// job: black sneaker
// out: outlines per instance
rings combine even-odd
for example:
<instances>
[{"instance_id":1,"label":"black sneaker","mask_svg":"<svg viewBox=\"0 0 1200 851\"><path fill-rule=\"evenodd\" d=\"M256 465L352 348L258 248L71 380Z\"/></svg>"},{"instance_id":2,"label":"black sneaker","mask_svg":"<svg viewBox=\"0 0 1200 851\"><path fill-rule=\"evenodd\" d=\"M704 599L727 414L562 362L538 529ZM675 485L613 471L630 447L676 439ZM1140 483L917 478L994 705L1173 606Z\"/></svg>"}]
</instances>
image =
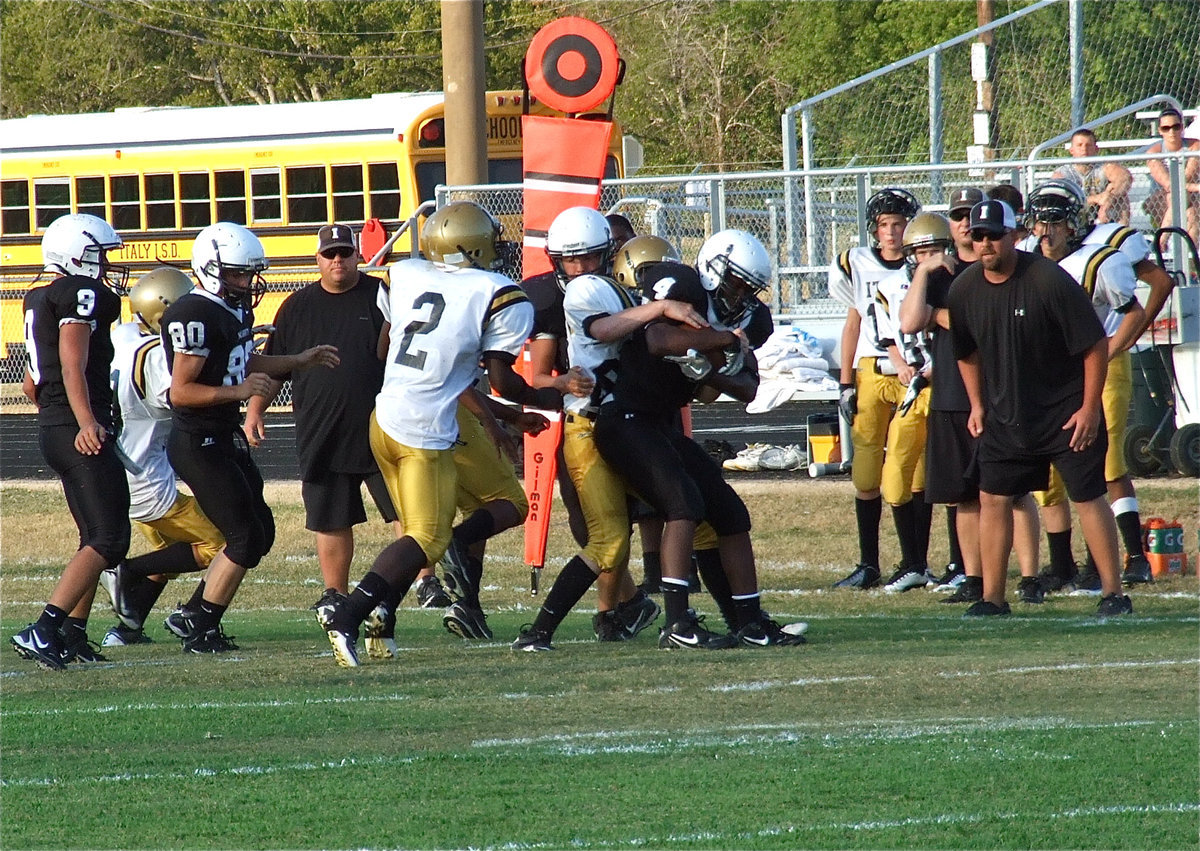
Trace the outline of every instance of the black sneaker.
<instances>
[{"instance_id":1,"label":"black sneaker","mask_svg":"<svg viewBox=\"0 0 1200 851\"><path fill-rule=\"evenodd\" d=\"M452 537L441 562L446 589L456 598L460 600L478 593L470 578L470 565L478 561L471 556L465 546Z\"/></svg>"},{"instance_id":2,"label":"black sneaker","mask_svg":"<svg viewBox=\"0 0 1200 851\"><path fill-rule=\"evenodd\" d=\"M806 639L802 633L787 632L776 622L763 613L759 620L748 624L738 631L735 636L738 644L751 647L782 646L792 646L806 644Z\"/></svg>"},{"instance_id":3,"label":"black sneaker","mask_svg":"<svg viewBox=\"0 0 1200 851\"><path fill-rule=\"evenodd\" d=\"M1017 589L1019 601L1028 604L1042 604L1044 601L1045 592L1040 579L1034 576L1027 576L1021 578Z\"/></svg>"},{"instance_id":4,"label":"black sneaker","mask_svg":"<svg viewBox=\"0 0 1200 851\"><path fill-rule=\"evenodd\" d=\"M964 568L957 564L953 563L949 563L943 576L937 578L935 584L928 587L932 590L939 591L954 591L958 589L966 575Z\"/></svg>"},{"instance_id":5,"label":"black sneaker","mask_svg":"<svg viewBox=\"0 0 1200 851\"><path fill-rule=\"evenodd\" d=\"M1153 582L1153 575L1150 563L1144 554L1126 555L1124 570L1122 576L1122 583L1128 586Z\"/></svg>"},{"instance_id":6,"label":"black sneaker","mask_svg":"<svg viewBox=\"0 0 1200 851\"><path fill-rule=\"evenodd\" d=\"M164 621L164 627L177 638L184 639L194 631L193 621L194 613L187 609L183 605L179 605Z\"/></svg>"},{"instance_id":7,"label":"black sneaker","mask_svg":"<svg viewBox=\"0 0 1200 851\"><path fill-rule=\"evenodd\" d=\"M314 611L319 624L326 629L328 625L327 619L333 610L332 605L338 600L345 597L345 595L333 588L326 588L318 600L310 609Z\"/></svg>"},{"instance_id":8,"label":"black sneaker","mask_svg":"<svg viewBox=\"0 0 1200 851\"><path fill-rule=\"evenodd\" d=\"M398 650L394 637L396 618L395 612L382 603L369 614L362 624L365 647L370 658L381 659L389 659L398 657Z\"/></svg>"},{"instance_id":9,"label":"black sneaker","mask_svg":"<svg viewBox=\"0 0 1200 851\"><path fill-rule=\"evenodd\" d=\"M911 567L901 564L896 569L883 588L889 592L898 593L917 588L922 588L936 584L937 580L930 572L926 566Z\"/></svg>"},{"instance_id":10,"label":"black sneaker","mask_svg":"<svg viewBox=\"0 0 1200 851\"><path fill-rule=\"evenodd\" d=\"M880 578L880 570L876 565L858 564L852 573L834 584L833 588L856 588L866 590L879 584Z\"/></svg>"},{"instance_id":11,"label":"black sneaker","mask_svg":"<svg viewBox=\"0 0 1200 851\"><path fill-rule=\"evenodd\" d=\"M23 658L36 662L46 668L53 670L64 670L66 666L63 657L64 653L60 638L56 633L42 628L35 621L10 638L10 642L17 653Z\"/></svg>"},{"instance_id":12,"label":"black sneaker","mask_svg":"<svg viewBox=\"0 0 1200 851\"><path fill-rule=\"evenodd\" d=\"M153 643L151 638L141 629L130 629L123 624L118 624L107 631L101 642L101 648L127 646L138 644Z\"/></svg>"},{"instance_id":13,"label":"black sneaker","mask_svg":"<svg viewBox=\"0 0 1200 851\"><path fill-rule=\"evenodd\" d=\"M183 639L183 649L184 653L203 654L215 654L228 652L240 649L229 636L225 635L219 624L204 630L195 630Z\"/></svg>"},{"instance_id":14,"label":"black sneaker","mask_svg":"<svg viewBox=\"0 0 1200 851\"><path fill-rule=\"evenodd\" d=\"M1045 593L1066 592L1073 590L1079 576L1078 564L1072 563L1068 570L1063 570L1056 568L1052 565L1048 565L1038 574L1038 578L1041 583Z\"/></svg>"},{"instance_id":15,"label":"black sneaker","mask_svg":"<svg viewBox=\"0 0 1200 851\"><path fill-rule=\"evenodd\" d=\"M963 580L951 595L940 601L948 604L967 603L974 603L982 600L983 592L983 582L981 577L964 576Z\"/></svg>"},{"instance_id":16,"label":"black sneaker","mask_svg":"<svg viewBox=\"0 0 1200 851\"><path fill-rule=\"evenodd\" d=\"M1094 570L1081 573L1075 581L1075 590L1071 592L1073 596L1082 596L1080 595L1092 596L1099 595L1102 590L1102 584L1100 575Z\"/></svg>"},{"instance_id":17,"label":"black sneaker","mask_svg":"<svg viewBox=\"0 0 1200 851\"><path fill-rule=\"evenodd\" d=\"M592 617L593 630L597 640L603 642L613 642L626 640L632 636L628 633L614 610L608 610L602 612L598 612Z\"/></svg>"},{"instance_id":18,"label":"black sneaker","mask_svg":"<svg viewBox=\"0 0 1200 851\"><path fill-rule=\"evenodd\" d=\"M1096 616L1103 618L1131 614L1133 614L1133 609L1130 597L1126 595L1116 594L1112 594L1102 598L1098 606Z\"/></svg>"},{"instance_id":19,"label":"black sneaker","mask_svg":"<svg viewBox=\"0 0 1200 851\"><path fill-rule=\"evenodd\" d=\"M89 640L85 631L71 627L59 630L58 634L63 646L62 659L64 663L78 662L85 663L104 662L109 660L97 651L99 647Z\"/></svg>"},{"instance_id":20,"label":"black sneaker","mask_svg":"<svg viewBox=\"0 0 1200 851\"><path fill-rule=\"evenodd\" d=\"M467 606L461 600L452 604L447 610L442 622L448 631L465 639L489 640L493 638L493 634L487 624L485 615L482 609Z\"/></svg>"},{"instance_id":21,"label":"black sneaker","mask_svg":"<svg viewBox=\"0 0 1200 851\"><path fill-rule=\"evenodd\" d=\"M421 579L417 584L416 597L418 604L423 608L445 608L451 605L453 601L443 587L439 579L432 574Z\"/></svg>"},{"instance_id":22,"label":"black sneaker","mask_svg":"<svg viewBox=\"0 0 1200 851\"><path fill-rule=\"evenodd\" d=\"M518 638L511 643L511 649L528 652L537 652L553 650L550 634L540 629L536 629L532 624L525 624L520 629Z\"/></svg>"},{"instance_id":23,"label":"black sneaker","mask_svg":"<svg viewBox=\"0 0 1200 851\"><path fill-rule=\"evenodd\" d=\"M732 646L727 635L711 632L703 626L703 616L698 616L693 609L688 609L683 620L660 630L659 647L666 649L721 649Z\"/></svg>"},{"instance_id":24,"label":"black sneaker","mask_svg":"<svg viewBox=\"0 0 1200 851\"><path fill-rule=\"evenodd\" d=\"M615 610L616 616L621 623L627 634L626 638L633 638L655 621L661 612L661 607L643 591L639 591L634 597L623 603L618 604Z\"/></svg>"},{"instance_id":25,"label":"black sneaker","mask_svg":"<svg viewBox=\"0 0 1200 851\"><path fill-rule=\"evenodd\" d=\"M986 600L980 600L969 607L964 614L964 617L973 617L1006 616L1011 614L1011 608L1008 602L1006 601L998 605Z\"/></svg>"},{"instance_id":26,"label":"black sneaker","mask_svg":"<svg viewBox=\"0 0 1200 851\"><path fill-rule=\"evenodd\" d=\"M314 607L316 618L324 630L331 646L336 663L342 667L359 667L359 662L356 645L359 635L358 624L346 613L345 608L348 597L334 589L327 589Z\"/></svg>"}]
</instances>

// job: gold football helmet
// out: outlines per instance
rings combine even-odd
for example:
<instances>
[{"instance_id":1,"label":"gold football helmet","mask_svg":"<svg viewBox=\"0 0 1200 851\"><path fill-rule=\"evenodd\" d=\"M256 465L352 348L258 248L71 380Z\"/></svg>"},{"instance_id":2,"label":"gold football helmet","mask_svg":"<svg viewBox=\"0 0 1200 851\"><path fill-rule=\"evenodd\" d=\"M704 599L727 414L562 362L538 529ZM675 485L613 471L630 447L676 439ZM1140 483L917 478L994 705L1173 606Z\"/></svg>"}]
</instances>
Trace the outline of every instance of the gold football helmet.
<instances>
[{"instance_id":1,"label":"gold football helmet","mask_svg":"<svg viewBox=\"0 0 1200 851\"><path fill-rule=\"evenodd\" d=\"M903 250L906 257L911 256L916 249L923 247L940 245L945 249L949 249L953 244L953 239L947 219L939 214L931 212L922 212L915 215L905 228L902 240Z\"/></svg>"},{"instance_id":2,"label":"gold football helmet","mask_svg":"<svg viewBox=\"0 0 1200 851\"><path fill-rule=\"evenodd\" d=\"M632 238L617 250L613 263L613 278L624 287L631 289L640 289L643 266L666 261L680 262L679 252L666 240L649 234Z\"/></svg>"},{"instance_id":3,"label":"gold football helmet","mask_svg":"<svg viewBox=\"0 0 1200 851\"><path fill-rule=\"evenodd\" d=\"M463 268L469 267L498 271L505 265L505 251L500 239L503 228L497 219L479 204L464 201L452 203L439 209L428 217L421 232L420 244L425 256L433 261Z\"/></svg>"},{"instance_id":4,"label":"gold football helmet","mask_svg":"<svg viewBox=\"0 0 1200 851\"><path fill-rule=\"evenodd\" d=\"M193 281L182 271L173 267L160 267L142 276L128 292L131 310L144 326L154 333L160 333L160 319L168 306L193 289Z\"/></svg>"}]
</instances>

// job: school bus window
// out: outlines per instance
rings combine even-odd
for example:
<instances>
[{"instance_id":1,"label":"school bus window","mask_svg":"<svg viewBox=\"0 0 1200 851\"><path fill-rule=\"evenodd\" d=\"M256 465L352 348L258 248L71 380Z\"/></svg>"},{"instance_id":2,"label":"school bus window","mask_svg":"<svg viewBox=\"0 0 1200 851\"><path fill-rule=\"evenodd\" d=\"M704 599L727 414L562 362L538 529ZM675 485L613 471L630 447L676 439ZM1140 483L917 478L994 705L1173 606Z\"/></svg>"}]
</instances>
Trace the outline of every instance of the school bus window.
<instances>
[{"instance_id":1,"label":"school bus window","mask_svg":"<svg viewBox=\"0 0 1200 851\"><path fill-rule=\"evenodd\" d=\"M30 234L30 224L29 185L25 179L0 181L0 232L7 234Z\"/></svg>"},{"instance_id":2,"label":"school bus window","mask_svg":"<svg viewBox=\"0 0 1200 851\"><path fill-rule=\"evenodd\" d=\"M361 165L336 165L331 167L331 176L334 208L333 219L338 222L360 221L364 220L363 177Z\"/></svg>"},{"instance_id":3,"label":"school bus window","mask_svg":"<svg viewBox=\"0 0 1200 851\"><path fill-rule=\"evenodd\" d=\"M141 198L139 178L135 175L122 175L110 177L110 191L112 211L112 225L117 231L141 230L140 198Z\"/></svg>"},{"instance_id":4,"label":"school bus window","mask_svg":"<svg viewBox=\"0 0 1200 851\"><path fill-rule=\"evenodd\" d=\"M398 219L401 199L399 189L398 169L396 163L368 163L368 174L370 198L371 217L383 219Z\"/></svg>"},{"instance_id":5,"label":"school bus window","mask_svg":"<svg viewBox=\"0 0 1200 851\"><path fill-rule=\"evenodd\" d=\"M217 220L246 225L246 200L245 173L240 170L235 171L218 171L214 173L217 202Z\"/></svg>"},{"instance_id":6,"label":"school bus window","mask_svg":"<svg viewBox=\"0 0 1200 851\"><path fill-rule=\"evenodd\" d=\"M280 221L282 217L281 195L280 188L280 174L278 168L251 172L252 214L254 222L273 221Z\"/></svg>"},{"instance_id":7,"label":"school bus window","mask_svg":"<svg viewBox=\"0 0 1200 851\"><path fill-rule=\"evenodd\" d=\"M70 186L67 178L54 178L45 180L35 180L34 188L37 225L38 230L46 228L53 221L63 215L70 213Z\"/></svg>"},{"instance_id":8,"label":"school bus window","mask_svg":"<svg viewBox=\"0 0 1200 851\"><path fill-rule=\"evenodd\" d=\"M76 212L90 214L106 220L104 181L103 177L75 178Z\"/></svg>"},{"instance_id":9,"label":"school bus window","mask_svg":"<svg viewBox=\"0 0 1200 851\"><path fill-rule=\"evenodd\" d=\"M177 225L175 211L175 189L174 174L149 174L144 176L146 219L146 229L175 229Z\"/></svg>"},{"instance_id":10,"label":"school bus window","mask_svg":"<svg viewBox=\"0 0 1200 851\"><path fill-rule=\"evenodd\" d=\"M207 172L199 173L180 173L180 188L182 223L183 228L202 228L212 223L211 219L209 177Z\"/></svg>"},{"instance_id":11,"label":"school bus window","mask_svg":"<svg viewBox=\"0 0 1200 851\"><path fill-rule=\"evenodd\" d=\"M326 179L324 166L286 168L287 180L288 216L290 223L315 223L328 221L328 210L326 196Z\"/></svg>"}]
</instances>

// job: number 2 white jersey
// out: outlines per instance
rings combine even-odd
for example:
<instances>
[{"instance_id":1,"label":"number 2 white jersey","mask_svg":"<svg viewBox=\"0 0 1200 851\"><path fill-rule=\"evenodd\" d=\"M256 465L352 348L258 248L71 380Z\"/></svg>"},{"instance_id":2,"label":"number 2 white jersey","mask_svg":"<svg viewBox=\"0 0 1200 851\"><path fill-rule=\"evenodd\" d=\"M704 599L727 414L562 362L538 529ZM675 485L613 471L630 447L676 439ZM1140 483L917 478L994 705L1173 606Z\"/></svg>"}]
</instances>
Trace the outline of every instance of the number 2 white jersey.
<instances>
[{"instance_id":1,"label":"number 2 white jersey","mask_svg":"<svg viewBox=\"0 0 1200 851\"><path fill-rule=\"evenodd\" d=\"M167 396L171 383L160 336L144 330L137 321L117 325L112 332L114 355L111 368L114 396L120 410L121 426L117 445L124 458L130 495L130 516L134 521L149 522L159 519L174 505L177 497L176 477L167 457L166 444L171 427L172 413Z\"/></svg>"},{"instance_id":2,"label":"number 2 white jersey","mask_svg":"<svg viewBox=\"0 0 1200 851\"><path fill-rule=\"evenodd\" d=\"M597 380L602 398L595 399L564 394L564 410L569 413L579 413L587 409L594 410L612 394L605 392L605 386L612 383L601 375L601 365L610 362L609 366L614 369L624 339L607 342L598 341L588 333L588 320L607 315L614 315L639 304L633 294L612 280L597 275L589 274L573 278L566 287L563 304L567 333L569 365L583 367Z\"/></svg>"},{"instance_id":3,"label":"number 2 white jersey","mask_svg":"<svg viewBox=\"0 0 1200 851\"><path fill-rule=\"evenodd\" d=\"M424 260L402 260L391 267L385 318L391 323L387 361L383 385L376 401L376 417L380 427L399 444L417 449L451 449L458 434L455 414L460 394L475 381L484 354L501 353L515 359L532 329L534 310L521 288L502 275L478 269L453 267Z\"/></svg>"}]
</instances>

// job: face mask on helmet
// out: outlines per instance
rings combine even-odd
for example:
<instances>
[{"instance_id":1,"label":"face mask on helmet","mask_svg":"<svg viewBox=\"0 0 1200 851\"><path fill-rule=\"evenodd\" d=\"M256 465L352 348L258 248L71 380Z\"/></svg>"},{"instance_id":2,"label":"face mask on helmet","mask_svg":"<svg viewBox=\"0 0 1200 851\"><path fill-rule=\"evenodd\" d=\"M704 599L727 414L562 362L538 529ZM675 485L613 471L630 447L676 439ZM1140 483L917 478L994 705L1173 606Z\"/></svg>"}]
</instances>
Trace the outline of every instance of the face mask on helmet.
<instances>
[{"instance_id":1,"label":"face mask on helmet","mask_svg":"<svg viewBox=\"0 0 1200 851\"><path fill-rule=\"evenodd\" d=\"M657 236L645 235L632 238L617 250L613 263L613 278L624 287L631 289L641 288L646 271L656 263L667 261L680 262L679 254L669 242Z\"/></svg>"},{"instance_id":2,"label":"face mask on helmet","mask_svg":"<svg viewBox=\"0 0 1200 851\"><path fill-rule=\"evenodd\" d=\"M895 187L887 187L873 194L868 201L866 211L866 221L873 238L878 226L878 217L884 214L893 214L903 216L907 221L912 219L920 212L920 204L912 194L905 190Z\"/></svg>"},{"instance_id":3,"label":"face mask on helmet","mask_svg":"<svg viewBox=\"0 0 1200 851\"><path fill-rule=\"evenodd\" d=\"M172 267L162 267L145 274L129 291L130 309L147 329L156 334L160 332L160 319L168 306L193 289L193 281L182 271Z\"/></svg>"},{"instance_id":4,"label":"face mask on helmet","mask_svg":"<svg viewBox=\"0 0 1200 851\"><path fill-rule=\"evenodd\" d=\"M586 207L574 207L563 211L554 220L547 232L546 250L552 264L560 288L564 289L571 279L581 274L609 275L611 271L611 263L615 244L610 226L606 218L596 210ZM565 258L580 258L595 254L594 267L568 272L563 262Z\"/></svg>"},{"instance_id":5,"label":"face mask on helmet","mask_svg":"<svg viewBox=\"0 0 1200 851\"><path fill-rule=\"evenodd\" d=\"M765 247L750 233L738 230L725 230L711 236L702 246L697 258L697 268L704 288L709 291L717 318L728 327L736 327L756 305L759 294L769 287L771 279L771 263Z\"/></svg>"},{"instance_id":6,"label":"face mask on helmet","mask_svg":"<svg viewBox=\"0 0 1200 851\"><path fill-rule=\"evenodd\" d=\"M102 281L119 295L124 295L129 274L129 266L112 264L108 261L107 252L124 246L122 239L106 221L89 214L69 214L58 218L47 227L42 240L44 269L66 275L79 275Z\"/></svg>"},{"instance_id":7,"label":"face mask on helmet","mask_svg":"<svg viewBox=\"0 0 1200 851\"><path fill-rule=\"evenodd\" d=\"M516 268L517 248L514 243L501 240L502 226L493 215L475 202L455 202L438 210L427 219L421 233L421 246L427 258L437 262L462 268L474 268L505 273Z\"/></svg>"},{"instance_id":8,"label":"face mask on helmet","mask_svg":"<svg viewBox=\"0 0 1200 851\"><path fill-rule=\"evenodd\" d=\"M269 266L262 244L254 234L242 226L233 223L219 222L202 230L194 242L191 266L195 276L205 290L221 298L233 308L251 309L257 306L266 290L266 284L261 275Z\"/></svg>"},{"instance_id":9,"label":"face mask on helmet","mask_svg":"<svg viewBox=\"0 0 1200 851\"><path fill-rule=\"evenodd\" d=\"M1062 180L1051 180L1037 187L1030 196L1027 203L1026 227L1032 230L1036 222L1054 223L1065 222L1071 230L1073 238L1082 239L1091 224L1091 215L1083 190L1074 182Z\"/></svg>"},{"instance_id":10,"label":"face mask on helmet","mask_svg":"<svg viewBox=\"0 0 1200 851\"><path fill-rule=\"evenodd\" d=\"M937 247L944 253L949 253L954 243L948 220L939 214L928 212L920 212L911 220L904 230L902 244L905 261L911 273L920 262L916 255L921 248Z\"/></svg>"}]
</instances>

